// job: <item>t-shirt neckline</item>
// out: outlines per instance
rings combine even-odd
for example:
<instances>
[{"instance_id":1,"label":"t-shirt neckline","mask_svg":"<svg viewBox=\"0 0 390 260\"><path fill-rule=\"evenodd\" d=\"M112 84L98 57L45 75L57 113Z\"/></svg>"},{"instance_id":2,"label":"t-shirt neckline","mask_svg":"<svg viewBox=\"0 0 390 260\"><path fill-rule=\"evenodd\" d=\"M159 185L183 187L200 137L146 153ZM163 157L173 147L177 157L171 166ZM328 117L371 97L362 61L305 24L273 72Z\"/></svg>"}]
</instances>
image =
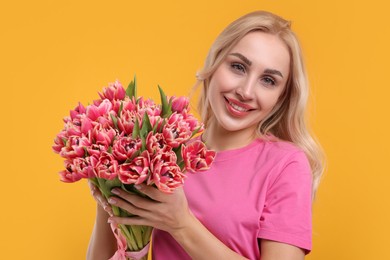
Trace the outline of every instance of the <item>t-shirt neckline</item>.
<instances>
[{"instance_id":1,"label":"t-shirt neckline","mask_svg":"<svg viewBox=\"0 0 390 260\"><path fill-rule=\"evenodd\" d=\"M232 159L238 156L244 152L250 149L260 143L264 141L260 138L256 138L251 142L243 147L226 150L224 150L216 152L216 157L214 158L214 162L223 161L227 160ZM197 137L199 139L197 140L202 140L201 135Z\"/></svg>"}]
</instances>

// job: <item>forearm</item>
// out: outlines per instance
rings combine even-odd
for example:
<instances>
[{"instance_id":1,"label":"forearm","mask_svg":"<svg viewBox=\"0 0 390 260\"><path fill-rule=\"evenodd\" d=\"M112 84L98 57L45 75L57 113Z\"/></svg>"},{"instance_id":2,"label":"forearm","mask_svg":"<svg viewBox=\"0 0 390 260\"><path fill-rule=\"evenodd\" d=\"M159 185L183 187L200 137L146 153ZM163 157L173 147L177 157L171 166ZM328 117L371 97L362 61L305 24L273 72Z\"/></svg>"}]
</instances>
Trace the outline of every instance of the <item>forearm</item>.
<instances>
[{"instance_id":1,"label":"forearm","mask_svg":"<svg viewBox=\"0 0 390 260\"><path fill-rule=\"evenodd\" d=\"M111 230L110 226L107 222L109 215L104 211L102 207L98 205L97 208L97 212L95 224L93 230L90 241L87 253L87 260L106 260L110 258L115 252L117 247L115 238Z\"/></svg>"},{"instance_id":2,"label":"forearm","mask_svg":"<svg viewBox=\"0 0 390 260\"><path fill-rule=\"evenodd\" d=\"M211 259L226 259L230 260L239 259L246 259L229 248L218 239L195 217L191 215L190 223L184 228L171 233L174 238L183 248L194 260Z\"/></svg>"}]
</instances>

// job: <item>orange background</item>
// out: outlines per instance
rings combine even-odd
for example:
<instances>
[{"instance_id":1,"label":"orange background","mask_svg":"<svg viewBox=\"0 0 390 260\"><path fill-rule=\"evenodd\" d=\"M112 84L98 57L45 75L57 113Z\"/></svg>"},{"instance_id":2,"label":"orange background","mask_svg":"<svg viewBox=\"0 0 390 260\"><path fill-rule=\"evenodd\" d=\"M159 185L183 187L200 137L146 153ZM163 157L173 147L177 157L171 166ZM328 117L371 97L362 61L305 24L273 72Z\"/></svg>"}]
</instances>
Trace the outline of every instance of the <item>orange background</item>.
<instances>
[{"instance_id":1,"label":"orange background","mask_svg":"<svg viewBox=\"0 0 390 260\"><path fill-rule=\"evenodd\" d=\"M125 85L137 74L140 95L158 98L157 84L161 85L168 95L187 95L195 81L195 72L201 68L209 47L217 35L228 23L248 12L260 9L269 10L293 21L293 27L300 37L304 50L312 88L312 100L310 107L312 125L327 153L328 167L318 194L314 209L313 252L306 258L319 260L340 259L390 259L390 253L388 249L390 228L389 223L390 171L386 164L389 160L389 86L388 81L390 34L389 7L384 0L358 1L319 0L193 1L50 1L38 0L34 1L8 1L0 5L1 143L0 160L2 167L0 228L2 237L1 259L85 259L85 253L94 220L95 206L85 182L66 184L60 182L57 174L62 168L62 159L51 151L52 140L63 127L62 119L80 101L85 104L97 98L97 92L118 78Z\"/></svg>"}]
</instances>

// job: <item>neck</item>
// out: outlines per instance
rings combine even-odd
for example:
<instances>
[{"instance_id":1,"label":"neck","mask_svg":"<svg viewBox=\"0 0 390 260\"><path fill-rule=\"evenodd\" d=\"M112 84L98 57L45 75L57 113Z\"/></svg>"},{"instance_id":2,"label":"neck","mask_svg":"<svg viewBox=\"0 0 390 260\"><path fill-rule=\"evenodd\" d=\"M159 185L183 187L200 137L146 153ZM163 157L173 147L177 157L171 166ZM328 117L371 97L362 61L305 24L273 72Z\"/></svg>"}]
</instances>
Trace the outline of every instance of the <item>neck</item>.
<instances>
[{"instance_id":1,"label":"neck","mask_svg":"<svg viewBox=\"0 0 390 260\"><path fill-rule=\"evenodd\" d=\"M238 131L229 131L225 129L218 124L214 122L210 122L209 126L205 130L202 136L202 140L206 143L207 147L216 151L228 150L241 148L251 143L255 139L257 138L256 131L253 129L245 129Z\"/></svg>"}]
</instances>

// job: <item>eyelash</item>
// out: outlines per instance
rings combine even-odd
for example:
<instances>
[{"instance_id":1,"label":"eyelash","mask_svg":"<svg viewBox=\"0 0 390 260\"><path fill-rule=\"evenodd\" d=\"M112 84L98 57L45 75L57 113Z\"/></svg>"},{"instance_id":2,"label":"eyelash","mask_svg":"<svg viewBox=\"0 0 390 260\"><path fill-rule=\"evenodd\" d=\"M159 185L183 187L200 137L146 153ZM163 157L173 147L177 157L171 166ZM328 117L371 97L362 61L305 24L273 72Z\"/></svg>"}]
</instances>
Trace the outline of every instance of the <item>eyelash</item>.
<instances>
[{"instance_id":1,"label":"eyelash","mask_svg":"<svg viewBox=\"0 0 390 260\"><path fill-rule=\"evenodd\" d=\"M263 78L262 77L262 81L266 83L265 84L269 86L270 84L272 87L276 85L276 81L271 77L267 76Z\"/></svg>"},{"instance_id":2,"label":"eyelash","mask_svg":"<svg viewBox=\"0 0 390 260\"><path fill-rule=\"evenodd\" d=\"M232 62L231 65L230 65L233 70L239 73L244 73L246 72L246 68L243 64L235 62ZM262 83L263 82L268 86L272 86L272 87L276 85L276 83L275 79L269 76L266 76L261 79Z\"/></svg>"},{"instance_id":3,"label":"eyelash","mask_svg":"<svg viewBox=\"0 0 390 260\"><path fill-rule=\"evenodd\" d=\"M236 71L240 72L244 72L246 71L246 67L243 65L239 63L234 62L232 63L231 64L231 68Z\"/></svg>"}]
</instances>

